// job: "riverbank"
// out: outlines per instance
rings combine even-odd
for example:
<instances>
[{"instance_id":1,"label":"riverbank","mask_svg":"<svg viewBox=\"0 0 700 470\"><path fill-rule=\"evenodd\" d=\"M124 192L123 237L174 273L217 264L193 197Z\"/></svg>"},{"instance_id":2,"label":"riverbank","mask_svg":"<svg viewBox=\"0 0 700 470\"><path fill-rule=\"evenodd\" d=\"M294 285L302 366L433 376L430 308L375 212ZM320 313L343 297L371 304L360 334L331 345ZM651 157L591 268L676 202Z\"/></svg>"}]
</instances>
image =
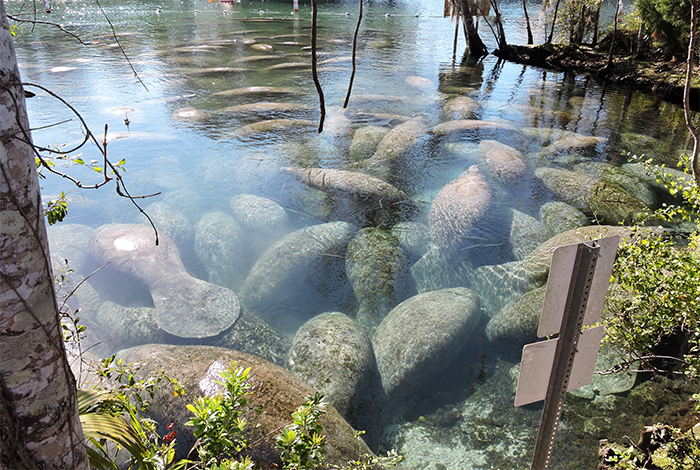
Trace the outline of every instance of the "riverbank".
<instances>
[{"instance_id":1,"label":"riverbank","mask_svg":"<svg viewBox=\"0 0 700 470\"><path fill-rule=\"evenodd\" d=\"M660 54L626 55L616 52L610 66L606 67L608 60L608 49L603 46L598 48L582 45L540 44L542 45L508 45L504 49L493 52L499 58L513 62L555 70L576 72L596 77L607 82L618 84L656 96L664 100L682 105L685 74L685 62L664 57ZM691 110L700 111L700 90L696 79L691 90Z\"/></svg>"}]
</instances>

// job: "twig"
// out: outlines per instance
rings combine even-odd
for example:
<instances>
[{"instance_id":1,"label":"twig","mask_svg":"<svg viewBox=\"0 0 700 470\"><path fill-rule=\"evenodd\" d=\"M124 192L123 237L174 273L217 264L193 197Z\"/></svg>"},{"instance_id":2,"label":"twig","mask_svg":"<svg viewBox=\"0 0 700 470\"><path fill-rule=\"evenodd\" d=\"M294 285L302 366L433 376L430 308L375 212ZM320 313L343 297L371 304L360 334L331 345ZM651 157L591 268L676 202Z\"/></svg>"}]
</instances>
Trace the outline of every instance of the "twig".
<instances>
[{"instance_id":1,"label":"twig","mask_svg":"<svg viewBox=\"0 0 700 470\"><path fill-rule=\"evenodd\" d=\"M73 37L77 40L83 45L89 45L85 42L77 35L67 30L61 25L56 23L34 19L29 20L27 19L22 19L14 15L9 15L8 13L7 18L19 23L31 23L35 25L38 24L42 24L56 27L61 31Z\"/></svg>"},{"instance_id":2,"label":"twig","mask_svg":"<svg viewBox=\"0 0 700 470\"><path fill-rule=\"evenodd\" d=\"M317 54L316 50L317 30L317 12L318 14L317 0L312 0L312 22L311 41L312 63L312 76L319 96L320 106L320 116L318 129L318 133L322 133L326 112L324 95L318 78L317 69Z\"/></svg>"},{"instance_id":3,"label":"twig","mask_svg":"<svg viewBox=\"0 0 700 470\"><path fill-rule=\"evenodd\" d=\"M112 31L113 37L117 45L122 53L137 79L142 85L146 91L150 91L148 89L137 73L130 60L120 43L117 36L115 29L110 19L104 10L99 2L99 0L95 0L95 2L98 6L106 19Z\"/></svg>"},{"instance_id":4,"label":"twig","mask_svg":"<svg viewBox=\"0 0 700 470\"><path fill-rule=\"evenodd\" d=\"M353 40L352 59L352 71L351 76L349 81L349 85L343 108L347 109L352 90L355 75L356 71L356 57L357 41L363 14L363 0L360 0L359 5L359 12L358 19L355 31Z\"/></svg>"}]
</instances>

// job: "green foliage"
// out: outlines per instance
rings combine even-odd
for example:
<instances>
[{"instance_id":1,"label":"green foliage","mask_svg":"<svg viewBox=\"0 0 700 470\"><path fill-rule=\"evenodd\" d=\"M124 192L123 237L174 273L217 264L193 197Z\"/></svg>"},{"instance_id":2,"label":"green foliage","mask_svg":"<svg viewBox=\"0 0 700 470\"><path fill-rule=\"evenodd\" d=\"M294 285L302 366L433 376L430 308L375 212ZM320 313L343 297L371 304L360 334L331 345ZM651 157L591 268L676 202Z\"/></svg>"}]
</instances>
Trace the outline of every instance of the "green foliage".
<instances>
[{"instance_id":1,"label":"green foliage","mask_svg":"<svg viewBox=\"0 0 700 470\"><path fill-rule=\"evenodd\" d=\"M91 444L88 448L88 455L92 469L116 469L115 457L106 443L110 442L129 453L129 469L152 470L180 469L185 465L188 461L174 462L175 452L175 433L171 432L162 438L157 432L158 423L144 416L144 412L148 404L147 397L153 398L155 391L162 381L166 381L172 385L174 395L181 395L185 391L173 380L161 371L142 380L138 380L135 375L138 365L124 365L123 360L112 357L102 360L98 368L94 371L103 381L100 387L93 389L79 389L78 400L81 423L85 437ZM106 387L104 383L111 383L111 387ZM171 430L172 423L165 428Z\"/></svg>"},{"instance_id":2,"label":"green foliage","mask_svg":"<svg viewBox=\"0 0 700 470\"><path fill-rule=\"evenodd\" d=\"M636 232L630 241L621 244L613 272L611 294L608 299L607 314L604 321L607 333L607 340L628 351L633 360L639 360L648 365L658 347L666 340L674 336L684 342L685 355L678 358L680 370L692 376L700 375L700 360L697 355L700 344L700 253L697 246L698 232L691 234L687 245L681 246L668 234L656 235L642 229ZM682 198L686 204L666 205L652 216L667 221L690 220L695 221L700 207L700 191L690 178L683 176L674 176L665 172L662 166L655 170L660 181L664 182L671 194Z\"/></svg>"},{"instance_id":3,"label":"green foliage","mask_svg":"<svg viewBox=\"0 0 700 470\"><path fill-rule=\"evenodd\" d=\"M187 408L195 415L185 424L195 427L194 435L199 439L195 445L200 459L207 468L228 469L247 468L248 459L239 463L234 460L241 452L247 448L248 441L244 434L246 422L241 415L247 408L251 385L249 381L250 368L237 368L235 363L222 373L222 380L218 382L222 387L221 393L211 397L205 396L198 398L194 404L188 404Z\"/></svg>"},{"instance_id":4,"label":"green foliage","mask_svg":"<svg viewBox=\"0 0 700 470\"><path fill-rule=\"evenodd\" d=\"M636 5L645 32L660 41L666 52L678 58L684 58L687 53L690 27L690 0L636 0Z\"/></svg>"},{"instance_id":5,"label":"green foliage","mask_svg":"<svg viewBox=\"0 0 700 470\"><path fill-rule=\"evenodd\" d=\"M658 424L646 428L642 435L642 442L638 445L624 446L613 443L606 444L601 452L601 465L597 468L606 469L615 469L638 470L649 468L665 470L694 470L700 467L700 441L697 436L698 431L692 429L684 434L678 429L665 425Z\"/></svg>"},{"instance_id":6,"label":"green foliage","mask_svg":"<svg viewBox=\"0 0 700 470\"><path fill-rule=\"evenodd\" d=\"M44 210L44 214L47 218L48 224L53 225L63 220L67 214L68 203L64 192L60 192L62 193L55 199L51 200L47 203L47 207Z\"/></svg>"},{"instance_id":7,"label":"green foliage","mask_svg":"<svg viewBox=\"0 0 700 470\"><path fill-rule=\"evenodd\" d=\"M373 470L379 468L386 469L394 467L404 459L393 449L388 451L386 456L377 456L365 454L361 455L358 460L350 460L347 467L344 467L344 470ZM354 437L358 440L358 444L362 443L361 437L366 431L357 431ZM338 469L341 467L334 466L334 468Z\"/></svg>"},{"instance_id":8,"label":"green foliage","mask_svg":"<svg viewBox=\"0 0 700 470\"><path fill-rule=\"evenodd\" d=\"M282 450L281 457L285 469L299 470L320 468L325 458L325 438L322 427L318 422L321 415L325 413L325 403L321 394L316 392L313 397L308 397L306 402L299 407L292 415L293 422L284 428L281 435L276 438L276 446Z\"/></svg>"}]
</instances>

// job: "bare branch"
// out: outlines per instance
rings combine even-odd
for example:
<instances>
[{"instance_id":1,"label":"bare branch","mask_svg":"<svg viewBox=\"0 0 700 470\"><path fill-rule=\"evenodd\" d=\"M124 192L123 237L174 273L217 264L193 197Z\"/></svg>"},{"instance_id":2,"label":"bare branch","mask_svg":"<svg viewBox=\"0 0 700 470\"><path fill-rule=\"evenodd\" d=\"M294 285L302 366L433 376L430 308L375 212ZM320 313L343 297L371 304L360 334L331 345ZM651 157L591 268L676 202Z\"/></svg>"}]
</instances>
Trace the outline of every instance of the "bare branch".
<instances>
[{"instance_id":1,"label":"bare branch","mask_svg":"<svg viewBox=\"0 0 700 470\"><path fill-rule=\"evenodd\" d=\"M67 30L61 25L56 23L34 19L23 19L13 15L8 14L7 17L12 20L18 23L23 23L42 24L52 26L69 35L73 37L77 40L83 45L88 45L88 43L84 42L78 35L72 32Z\"/></svg>"}]
</instances>

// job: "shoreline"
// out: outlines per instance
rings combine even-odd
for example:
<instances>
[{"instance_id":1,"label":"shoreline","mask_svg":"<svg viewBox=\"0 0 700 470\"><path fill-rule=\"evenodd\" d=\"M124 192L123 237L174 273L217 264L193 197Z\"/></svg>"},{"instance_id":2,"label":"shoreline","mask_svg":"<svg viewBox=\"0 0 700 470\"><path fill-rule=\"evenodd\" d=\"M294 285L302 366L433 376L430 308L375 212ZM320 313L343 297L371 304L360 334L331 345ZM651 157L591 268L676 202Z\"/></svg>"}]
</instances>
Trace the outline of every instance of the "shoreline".
<instances>
[{"instance_id":1,"label":"shoreline","mask_svg":"<svg viewBox=\"0 0 700 470\"><path fill-rule=\"evenodd\" d=\"M618 84L653 95L663 100L682 106L686 65L684 61L641 58L636 58L632 55L614 55L611 66L606 69L608 54L597 50L589 46L581 46L554 44L540 44L538 45L508 45L502 50L497 50L492 53L501 59L526 65L531 65L557 71L572 71L592 76L607 82ZM690 103L692 111L700 111L700 89L696 84L691 89Z\"/></svg>"}]
</instances>

